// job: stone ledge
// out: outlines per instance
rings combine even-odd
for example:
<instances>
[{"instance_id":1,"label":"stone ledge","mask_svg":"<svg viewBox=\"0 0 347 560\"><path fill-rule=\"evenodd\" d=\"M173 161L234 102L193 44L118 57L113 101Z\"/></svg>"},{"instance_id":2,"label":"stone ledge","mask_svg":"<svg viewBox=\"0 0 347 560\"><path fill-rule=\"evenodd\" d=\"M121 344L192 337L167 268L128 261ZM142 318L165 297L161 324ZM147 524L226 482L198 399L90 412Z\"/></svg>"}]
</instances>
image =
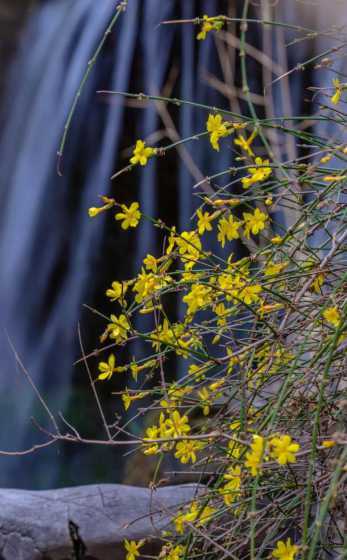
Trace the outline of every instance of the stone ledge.
<instances>
[{"instance_id":1,"label":"stone ledge","mask_svg":"<svg viewBox=\"0 0 347 560\"><path fill-rule=\"evenodd\" d=\"M164 487L154 490L125 485L99 484L44 491L31 491L11 489L0 489L0 560L66 560L72 558L72 544L69 532L69 520L78 526L80 536L87 548L87 558L94 558L98 560L116 560L124 558L123 539L151 539L151 549L155 548L155 542L163 528L168 526L170 517L180 506L192 499L198 490L198 486L191 484Z\"/></svg>"}]
</instances>

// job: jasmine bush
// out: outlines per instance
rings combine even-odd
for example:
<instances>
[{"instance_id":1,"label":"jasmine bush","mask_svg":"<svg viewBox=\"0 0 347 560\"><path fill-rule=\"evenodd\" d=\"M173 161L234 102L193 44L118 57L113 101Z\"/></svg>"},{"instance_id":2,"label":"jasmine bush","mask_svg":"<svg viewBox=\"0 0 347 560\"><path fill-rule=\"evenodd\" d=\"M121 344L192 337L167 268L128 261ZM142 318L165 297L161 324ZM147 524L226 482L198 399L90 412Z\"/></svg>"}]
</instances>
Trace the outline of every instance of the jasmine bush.
<instances>
[{"instance_id":1,"label":"jasmine bush","mask_svg":"<svg viewBox=\"0 0 347 560\"><path fill-rule=\"evenodd\" d=\"M319 98L318 111L311 116L308 127L306 116L259 117L249 88L247 42L249 1L244 1L243 16L238 22L242 92L248 104L247 115L185 100L133 93L108 92L139 100L192 105L206 114L206 128L171 145L151 147L145 139L134 139L135 148L128 164L113 177L147 164L183 143L199 140L206 143L206 150L234 150L236 166L217 172L191 187L200 204L187 231L165 225L159 216L145 216L136 200L128 206L111 197L101 196L101 204L88 210L93 219L104 211L114 212L115 226L125 230L137 227L141 220L148 220L163 233L163 252L144 255L142 266L135 277L114 282L105 291L111 307L101 337L100 359L94 381L111 383L116 375L128 380L121 396L127 418L112 431L108 426L109 444L118 445L117 437L125 434L138 453L158 458L157 474L164 454L170 454L196 472L197 478L205 482L200 493L172 517L172 524L161 535L163 543L159 558L170 560L193 558L277 558L281 560L345 557L344 523L346 514L343 489L346 478L346 305L346 217L347 147L343 141L346 118L343 75L334 72L334 48L302 64L331 67L331 89L314 91ZM226 31L235 20L224 15L204 16L195 20L165 24L198 26L196 40L213 40L213 35ZM300 156L285 161L273 142L274 132L283 144L289 138L305 148ZM141 340L147 355L135 356L127 363L120 362L117 349ZM132 432L132 419L145 413L152 421L141 438ZM170 358L174 354L185 374L179 380L169 381ZM138 558L144 542L125 541L127 560ZM331 124L335 133L328 138L319 134L313 125L321 121ZM184 312L174 319L167 309L170 298L178 299ZM233 242L242 243L248 256L235 258ZM292 25L302 41L315 31ZM280 21L258 21L258 26L289 27ZM231 182L221 187L218 180L230 176ZM146 329L137 318L147 315ZM156 475L152 487L160 482Z\"/></svg>"}]
</instances>

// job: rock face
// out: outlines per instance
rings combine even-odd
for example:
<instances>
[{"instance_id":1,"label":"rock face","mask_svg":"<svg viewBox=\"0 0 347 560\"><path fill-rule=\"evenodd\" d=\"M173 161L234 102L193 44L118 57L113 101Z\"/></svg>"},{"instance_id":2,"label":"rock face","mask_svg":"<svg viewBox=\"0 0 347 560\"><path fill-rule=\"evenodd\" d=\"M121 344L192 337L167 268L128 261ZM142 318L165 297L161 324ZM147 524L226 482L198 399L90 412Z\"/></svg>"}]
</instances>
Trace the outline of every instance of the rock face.
<instances>
[{"instance_id":1,"label":"rock face","mask_svg":"<svg viewBox=\"0 0 347 560\"><path fill-rule=\"evenodd\" d=\"M78 528L79 534L87 549L86 555L81 554L80 558L103 560L117 560L125 557L122 541L126 539L150 539L146 552L152 552L158 545L156 541L162 529L168 526L170 515L186 502L193 498L198 490L197 485L170 486L152 490L130 486L101 484L44 491L0 490L0 560L65 560L75 558L69 527L69 520Z\"/></svg>"}]
</instances>

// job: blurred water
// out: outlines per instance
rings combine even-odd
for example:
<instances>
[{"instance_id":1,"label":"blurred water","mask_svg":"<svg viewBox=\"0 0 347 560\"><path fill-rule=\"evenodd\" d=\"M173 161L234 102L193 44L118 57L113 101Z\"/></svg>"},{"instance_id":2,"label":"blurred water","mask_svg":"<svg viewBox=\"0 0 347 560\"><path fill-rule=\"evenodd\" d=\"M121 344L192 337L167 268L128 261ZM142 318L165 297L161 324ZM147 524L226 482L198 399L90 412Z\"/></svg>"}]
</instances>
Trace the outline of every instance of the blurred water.
<instances>
[{"instance_id":1,"label":"blurred water","mask_svg":"<svg viewBox=\"0 0 347 560\"><path fill-rule=\"evenodd\" d=\"M17 450L46 439L29 422L34 410L40 418L34 393L16 363L8 342L7 333L36 385L45 397L54 413L65 408L70 392L73 362L78 354L77 326L83 302L89 302L98 270L95 266L104 230L102 218L95 221L88 219L87 208L95 204L97 195L110 193L112 172L125 163L118 160L118 153L128 124L124 119L124 106L121 102L100 103L95 94L97 89L161 92L173 61L180 60L178 96L213 105L226 105L226 101L201 79L203 71L220 72L220 64L212 41L196 42L189 26L157 27L162 19L194 17L203 13L216 14L224 11L226 3L219 0L184 1L174 0L130 0L128 8L112 36L112 41L94 70L81 97L70 134L63 164L63 178L56 175L56 154L66 117L86 65L115 10L115 0L48 0L31 18L13 69L0 152L1 171L0 180L1 223L0 230L0 405L2 424L0 435L0 449ZM46 487L59 483L60 457L56 447L25 458L7 459L0 457L0 486ZM165 198L165 177L158 180L158 162L154 160L132 180L139 181L139 200L144 214L158 216L158 197ZM201 140L187 148L197 167L207 174L221 170L233 162L230 150L212 154ZM194 207L191 187L195 179L185 165L180 165L177 172L178 223L181 228L186 227ZM184 105L179 112L178 126L181 136L188 136L204 128L206 115ZM155 250L157 240L150 224L142 223L131 258L134 267L149 252ZM138 138L151 134L158 129L158 115L154 104L137 117L134 127ZM302 56L303 45L292 56L291 65ZM254 74L252 88L261 93L259 81ZM299 90L302 85L299 76L293 86ZM114 262L115 273L122 267L122 262ZM255 42L260 40L255 32Z\"/></svg>"},{"instance_id":2,"label":"blurred water","mask_svg":"<svg viewBox=\"0 0 347 560\"><path fill-rule=\"evenodd\" d=\"M113 57L105 70L105 62L97 66L82 95L70 135L63 164L63 178L56 175L56 154L66 117L86 65L115 9L115 0L52 0L43 4L30 20L12 74L5 130L0 147L1 171L0 197L2 210L0 245L0 295L1 323L0 344L1 408L6 424L0 435L0 449L17 450L46 439L29 423L32 413L38 414L35 395L16 363L7 339L8 335L35 384L45 397L54 413L64 409L70 390L72 364L78 353L77 322L95 272L93 265L102 234L102 219L92 224L86 213L100 192L107 194L111 186L109 179L117 164L117 152L124 125L122 103L98 104L95 93L98 88L127 91L130 87L131 73L133 62L156 61L142 67L144 89L158 92L163 85L172 52L174 27L156 28L163 18L180 17L182 4L174 1L148 0L140 7L140 3L132 1L114 35ZM0 486L47 486L55 483L59 465L57 451L47 451L27 458L1 459ZM185 30L180 41L181 59L192 62L183 73L181 97L192 98L198 91L198 82L193 84L189 78L194 57L200 49ZM141 174L140 201L145 213L157 215L155 162ZM192 213L191 178L185 171L179 177L178 193L182 226ZM157 129L158 119L155 108L151 107L138 121L138 136L142 137ZM153 244L153 234L145 224L139 232L134 262L138 261ZM194 125L202 127L205 116L194 117L191 109L185 108L181 115L182 133L189 133ZM195 3L195 13L216 11L216 0ZM204 147L200 144L193 149L197 162L202 162ZM213 103L217 98L213 91L204 101ZM214 161L225 164L225 156ZM203 44L202 56L209 54Z\"/></svg>"}]
</instances>

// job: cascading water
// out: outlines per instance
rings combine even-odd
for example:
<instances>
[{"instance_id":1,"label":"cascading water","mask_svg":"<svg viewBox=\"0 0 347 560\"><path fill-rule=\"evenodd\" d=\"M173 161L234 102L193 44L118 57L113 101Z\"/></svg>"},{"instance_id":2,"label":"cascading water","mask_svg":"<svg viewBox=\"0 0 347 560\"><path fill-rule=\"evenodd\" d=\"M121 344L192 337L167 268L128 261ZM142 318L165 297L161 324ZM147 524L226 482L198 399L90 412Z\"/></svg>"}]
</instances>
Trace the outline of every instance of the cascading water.
<instances>
[{"instance_id":1,"label":"cascading water","mask_svg":"<svg viewBox=\"0 0 347 560\"><path fill-rule=\"evenodd\" d=\"M69 137L63 163L63 177L58 177L56 171L56 154L67 114L87 63L115 10L115 0L47 0L31 17L12 74L7 110L6 126L0 148L1 174L0 196L2 212L0 235L0 305L1 313L0 352L0 396L2 423L0 449L14 450L23 449L46 438L29 422L34 410L38 414L36 396L16 363L7 336L20 356L28 372L54 413L65 408L71 387L72 364L79 354L77 328L83 303L92 302L96 287L102 291L108 286L99 267L99 251L104 233L103 220L91 222L86 210L95 203L98 194L108 194L113 187L109 179L113 171L124 164L119 158L120 149L133 143L135 136L128 136L124 104L119 100L96 98L97 89L154 93L162 90L173 62L179 60L179 78L175 93L178 97L200 101L212 105L227 106L224 98L204 82L203 72L220 73L220 68L216 50L211 41L195 42L190 26L157 26L163 19L195 17L204 13L215 14L224 12L228 3L217 0L194 1L164 0L129 1L127 10L109 41L81 96ZM154 160L139 174L123 180L130 191L139 180L138 198L145 214L158 216L158 207L170 214L170 201L177 200L177 221L182 229L186 226L194 208L191 186L197 177L185 165L174 163L179 170L174 180L155 171L160 164ZM59 457L55 448L22 458L0 458L0 486L47 487L59 481ZM125 267L123 260L135 266L149 251L154 251L157 243L153 229L147 225L140 226L133 249L115 247L112 274L120 276ZM225 168L233 162L231 150L212 154L200 140L187 149L196 166L204 175ZM205 128L206 114L183 105L177 119L179 134L186 137ZM135 126L131 123L136 138L146 137L158 129L158 109L152 104L137 117ZM261 93L259 81L254 74L252 88ZM260 40L255 29L253 42ZM84 479L80 471L76 483Z\"/></svg>"},{"instance_id":2,"label":"cascading water","mask_svg":"<svg viewBox=\"0 0 347 560\"><path fill-rule=\"evenodd\" d=\"M1 399L6 428L1 431L0 449L14 450L24 448L45 438L30 423L35 395L16 362L7 338L7 334L38 389L44 395L53 411L63 410L70 391L72 364L78 354L77 321L95 273L93 266L102 234L101 222L91 224L86 211L100 192L107 194L111 186L109 178L116 167L123 123L123 107L121 103L99 104L95 94L97 89L129 90L131 79L148 91L161 90L168 70L170 52L174 35L179 42L182 60L192 59L192 43L186 40L186 30L182 35L172 28L156 28L162 19L181 16L181 6L174 1L149 0L142 4L130 1L127 11L112 38L113 44L93 73L81 97L69 139L63 164L63 178L56 175L56 154L66 117L86 65L114 12L115 2L111 0L96 3L92 0L52 0L45 3L31 18L12 75L6 128L1 147L1 188L2 214L0 254L2 265L0 273L1 337ZM45 486L54 483L57 474L51 466L47 469L47 456L54 463L56 451L19 459L1 459L0 485ZM141 176L140 200L147 214L156 213L155 171L153 166ZM156 110L152 108L139 118L137 134L142 137L158 128ZM179 195L186 220L191 212L190 180L188 174L181 174ZM134 260L141 257L153 243L152 233L144 228L139 234ZM182 97L193 97L198 87L184 77L180 93ZM216 10L216 1L198 2L192 14ZM132 65L143 57L139 76L131 77ZM184 120L192 121L191 111L185 110ZM147 59L156 60L155 64L146 64Z\"/></svg>"}]
</instances>

